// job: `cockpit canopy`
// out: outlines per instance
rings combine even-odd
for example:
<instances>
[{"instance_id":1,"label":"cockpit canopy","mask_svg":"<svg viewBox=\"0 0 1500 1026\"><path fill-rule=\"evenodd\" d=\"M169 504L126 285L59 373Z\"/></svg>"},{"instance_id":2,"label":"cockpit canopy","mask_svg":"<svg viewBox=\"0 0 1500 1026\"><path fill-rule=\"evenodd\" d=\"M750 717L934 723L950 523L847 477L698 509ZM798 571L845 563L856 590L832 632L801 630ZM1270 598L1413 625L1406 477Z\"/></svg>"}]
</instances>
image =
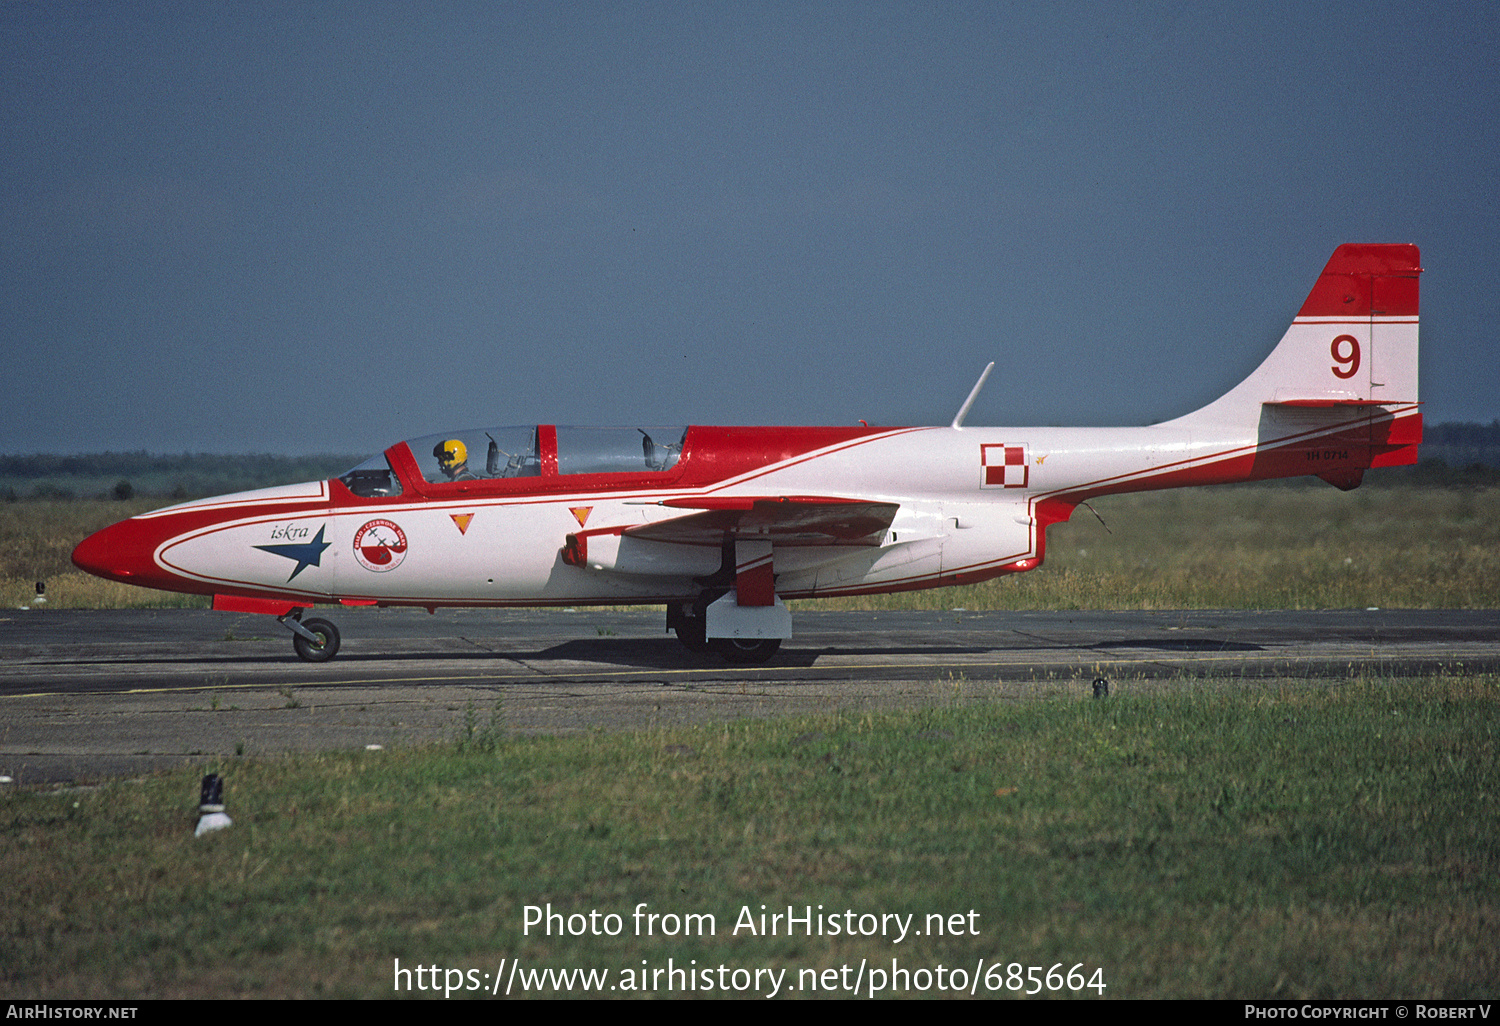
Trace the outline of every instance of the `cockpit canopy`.
<instances>
[{"instance_id":1,"label":"cockpit canopy","mask_svg":"<svg viewBox=\"0 0 1500 1026\"><path fill-rule=\"evenodd\" d=\"M679 462L687 432L686 427L611 428L552 426L546 425L463 430L421 437L402 443L409 451L424 482L434 484L557 475L594 474L659 474L668 472ZM365 461L339 478L352 493L365 497L400 496L403 485L383 453Z\"/></svg>"},{"instance_id":2,"label":"cockpit canopy","mask_svg":"<svg viewBox=\"0 0 1500 1026\"><path fill-rule=\"evenodd\" d=\"M467 430L420 437L406 442L426 482L441 483L450 481L538 476L541 472L538 428L533 426Z\"/></svg>"}]
</instances>

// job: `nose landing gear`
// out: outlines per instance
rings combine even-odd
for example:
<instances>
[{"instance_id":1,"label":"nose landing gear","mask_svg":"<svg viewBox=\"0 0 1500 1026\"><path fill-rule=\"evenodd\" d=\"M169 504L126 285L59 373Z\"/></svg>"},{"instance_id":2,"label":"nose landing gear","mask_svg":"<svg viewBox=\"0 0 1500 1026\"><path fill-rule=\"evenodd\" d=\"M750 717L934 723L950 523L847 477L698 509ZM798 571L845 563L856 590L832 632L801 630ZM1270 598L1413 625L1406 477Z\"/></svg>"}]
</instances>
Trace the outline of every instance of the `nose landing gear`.
<instances>
[{"instance_id":1,"label":"nose landing gear","mask_svg":"<svg viewBox=\"0 0 1500 1026\"><path fill-rule=\"evenodd\" d=\"M331 660L338 652L340 645L340 635L334 624L321 618L311 618L305 621L301 621L301 608L282 616L277 619L293 633L293 646L297 654L302 660L310 662L325 662Z\"/></svg>"}]
</instances>

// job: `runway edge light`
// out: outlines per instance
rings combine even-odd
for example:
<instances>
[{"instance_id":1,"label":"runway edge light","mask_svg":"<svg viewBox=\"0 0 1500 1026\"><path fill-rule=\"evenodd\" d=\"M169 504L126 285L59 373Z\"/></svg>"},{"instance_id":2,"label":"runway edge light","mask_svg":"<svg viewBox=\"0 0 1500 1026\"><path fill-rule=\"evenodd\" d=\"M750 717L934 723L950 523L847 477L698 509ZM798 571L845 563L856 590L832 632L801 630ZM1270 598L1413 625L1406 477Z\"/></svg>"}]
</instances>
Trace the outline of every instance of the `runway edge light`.
<instances>
[{"instance_id":1,"label":"runway edge light","mask_svg":"<svg viewBox=\"0 0 1500 1026\"><path fill-rule=\"evenodd\" d=\"M199 812L200 816L195 832L195 837L200 837L210 832L229 827L233 822L226 813L223 798L223 780L216 774L210 774L203 777L201 784Z\"/></svg>"}]
</instances>

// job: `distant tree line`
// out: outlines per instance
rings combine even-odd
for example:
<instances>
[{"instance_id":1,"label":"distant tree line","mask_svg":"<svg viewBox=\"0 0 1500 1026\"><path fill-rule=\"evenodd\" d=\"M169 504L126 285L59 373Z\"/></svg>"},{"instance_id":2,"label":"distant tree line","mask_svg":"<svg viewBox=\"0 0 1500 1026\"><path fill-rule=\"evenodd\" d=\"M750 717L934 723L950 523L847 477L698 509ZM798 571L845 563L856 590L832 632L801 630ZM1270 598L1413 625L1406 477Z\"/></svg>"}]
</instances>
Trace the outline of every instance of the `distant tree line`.
<instances>
[{"instance_id":1,"label":"distant tree line","mask_svg":"<svg viewBox=\"0 0 1500 1026\"><path fill-rule=\"evenodd\" d=\"M1463 446L1495 450L1500 449L1500 420L1496 420L1487 425L1470 422L1449 422L1426 425L1424 432L1423 444Z\"/></svg>"},{"instance_id":2,"label":"distant tree line","mask_svg":"<svg viewBox=\"0 0 1500 1026\"><path fill-rule=\"evenodd\" d=\"M328 476L328 467L337 467L330 473L339 473L368 456L320 455L296 457L267 454L244 454L228 455L197 453L161 455L138 451L66 455L44 454L22 455L0 455L0 478L37 479L51 477L147 477L165 474L218 475L228 466L235 467L235 473L259 478L291 475L293 480L308 480Z\"/></svg>"},{"instance_id":3,"label":"distant tree line","mask_svg":"<svg viewBox=\"0 0 1500 1026\"><path fill-rule=\"evenodd\" d=\"M268 454L241 454L229 455L194 453L161 455L137 451L123 453L0 455L0 499L39 498L61 499L105 497L123 500L138 496L186 499L303 481L327 479L348 469L368 457L330 454L294 457Z\"/></svg>"},{"instance_id":4,"label":"distant tree line","mask_svg":"<svg viewBox=\"0 0 1500 1026\"><path fill-rule=\"evenodd\" d=\"M1421 467L1429 474L1450 470L1463 471L1472 476L1482 476L1485 471L1500 471L1500 421L1493 421L1487 425L1475 423L1455 422L1425 425L1420 451Z\"/></svg>"}]
</instances>

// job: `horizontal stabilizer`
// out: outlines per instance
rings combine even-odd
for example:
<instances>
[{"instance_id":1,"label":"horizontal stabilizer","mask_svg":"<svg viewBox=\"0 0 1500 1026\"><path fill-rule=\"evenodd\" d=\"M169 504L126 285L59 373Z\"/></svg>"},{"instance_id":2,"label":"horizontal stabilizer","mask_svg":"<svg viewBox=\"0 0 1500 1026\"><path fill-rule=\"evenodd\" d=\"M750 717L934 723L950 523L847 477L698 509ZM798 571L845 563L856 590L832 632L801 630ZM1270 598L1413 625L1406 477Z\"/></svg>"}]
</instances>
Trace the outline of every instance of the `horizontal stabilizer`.
<instances>
[{"instance_id":1,"label":"horizontal stabilizer","mask_svg":"<svg viewBox=\"0 0 1500 1026\"><path fill-rule=\"evenodd\" d=\"M1250 475L1252 480L1312 474L1346 489L1357 486L1367 468L1416 464L1424 423L1416 404L1394 404L1363 400L1294 400L1263 403L1256 450Z\"/></svg>"},{"instance_id":2,"label":"horizontal stabilizer","mask_svg":"<svg viewBox=\"0 0 1500 1026\"><path fill-rule=\"evenodd\" d=\"M1321 399L1283 399L1262 404L1268 406L1279 406L1301 408L1362 407L1409 405L1398 401L1347 399Z\"/></svg>"}]
</instances>

